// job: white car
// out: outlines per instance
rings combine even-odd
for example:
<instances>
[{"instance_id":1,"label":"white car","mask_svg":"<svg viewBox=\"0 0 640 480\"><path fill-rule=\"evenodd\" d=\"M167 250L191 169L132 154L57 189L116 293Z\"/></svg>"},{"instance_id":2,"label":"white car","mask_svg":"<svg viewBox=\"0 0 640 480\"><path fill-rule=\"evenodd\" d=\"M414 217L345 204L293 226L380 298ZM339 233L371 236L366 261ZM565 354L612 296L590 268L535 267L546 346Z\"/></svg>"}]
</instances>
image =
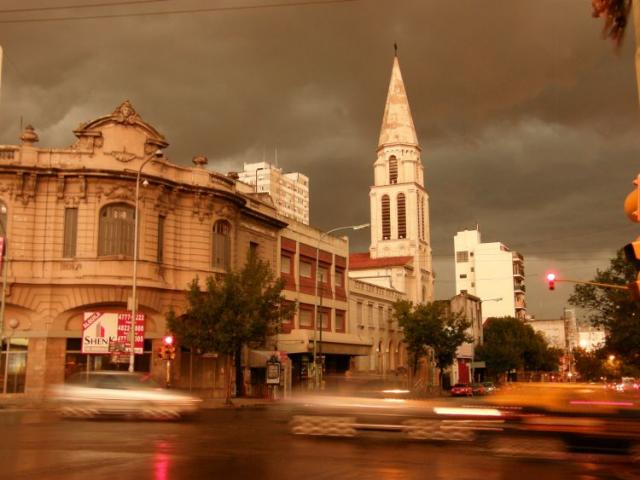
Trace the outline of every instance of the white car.
<instances>
[{"instance_id":1,"label":"white car","mask_svg":"<svg viewBox=\"0 0 640 480\"><path fill-rule=\"evenodd\" d=\"M172 420L196 414L201 404L201 399L181 392L161 388L147 375L115 371L80 372L70 377L66 383L52 387L51 396L55 409L61 416L69 418L92 418L102 416L121 416L145 419Z\"/></svg>"}]
</instances>

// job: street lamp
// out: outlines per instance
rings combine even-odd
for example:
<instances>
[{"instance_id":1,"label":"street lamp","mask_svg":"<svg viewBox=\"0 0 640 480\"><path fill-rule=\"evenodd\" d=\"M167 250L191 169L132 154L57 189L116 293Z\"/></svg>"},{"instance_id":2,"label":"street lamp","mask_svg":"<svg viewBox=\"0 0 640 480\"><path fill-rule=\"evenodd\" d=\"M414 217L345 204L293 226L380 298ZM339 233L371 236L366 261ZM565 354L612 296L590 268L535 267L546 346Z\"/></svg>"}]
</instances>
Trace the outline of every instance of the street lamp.
<instances>
[{"instance_id":1,"label":"street lamp","mask_svg":"<svg viewBox=\"0 0 640 480\"><path fill-rule=\"evenodd\" d=\"M136 180L134 218L134 241L133 264L131 309L131 317L129 337L130 345L129 372L134 373L135 351L135 328L137 312L137 271L138 249L139 210L139 200L140 180L142 171L146 164L152 160L162 157L163 153L159 149L147 156L138 169ZM144 184L146 187L149 183L145 178Z\"/></svg>"},{"instance_id":2,"label":"street lamp","mask_svg":"<svg viewBox=\"0 0 640 480\"><path fill-rule=\"evenodd\" d=\"M318 322L318 313L322 306L322 294L318 300L319 288L319 254L321 242L324 236L329 235L335 232L343 230L358 230L370 227L370 223L365 224L353 225L349 226L337 227L325 232L321 233L318 239L316 251L315 282L315 294L316 300L314 303L314 316L315 324L314 331L313 354L314 376L314 387L318 390L321 382L321 372L322 366L318 367L318 351L321 359L322 351L322 317Z\"/></svg>"}]
</instances>

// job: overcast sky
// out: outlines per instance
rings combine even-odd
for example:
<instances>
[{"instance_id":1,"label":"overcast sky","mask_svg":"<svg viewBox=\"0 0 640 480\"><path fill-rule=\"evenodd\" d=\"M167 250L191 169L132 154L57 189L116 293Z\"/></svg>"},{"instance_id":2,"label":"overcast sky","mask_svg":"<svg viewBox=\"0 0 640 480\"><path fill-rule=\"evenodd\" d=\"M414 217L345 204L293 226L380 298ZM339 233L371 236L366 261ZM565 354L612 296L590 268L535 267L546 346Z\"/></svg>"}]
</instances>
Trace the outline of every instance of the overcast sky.
<instances>
[{"instance_id":1,"label":"overcast sky","mask_svg":"<svg viewBox=\"0 0 640 480\"><path fill-rule=\"evenodd\" d=\"M590 279L617 250L640 232L623 214L622 203L639 168L640 132L631 32L619 54L601 36L601 21L593 19L587 0L356 0L326 4L53 22L9 23L14 20L123 14L218 7L268 5L276 0L167 0L139 5L86 9L0 13L0 42L6 54L0 99L0 144L18 144L20 118L36 127L43 147L69 146L77 125L111 112L123 99L130 99L137 111L168 138L170 160L188 165L195 154L206 154L211 168L224 172L241 169L243 162L273 160L276 147L279 164L286 170L303 172L311 178L311 224L323 229L369 221L368 197L395 42L421 147L430 211L437 298L454 295L453 234L479 224L484 241L500 241L525 256L528 312L539 318L558 318L573 287L561 284L549 293L542 277L547 269L556 269L560 277ZM98 3L98 0L1 0L0 9ZM368 231L351 237L353 251L367 251Z\"/></svg>"}]
</instances>

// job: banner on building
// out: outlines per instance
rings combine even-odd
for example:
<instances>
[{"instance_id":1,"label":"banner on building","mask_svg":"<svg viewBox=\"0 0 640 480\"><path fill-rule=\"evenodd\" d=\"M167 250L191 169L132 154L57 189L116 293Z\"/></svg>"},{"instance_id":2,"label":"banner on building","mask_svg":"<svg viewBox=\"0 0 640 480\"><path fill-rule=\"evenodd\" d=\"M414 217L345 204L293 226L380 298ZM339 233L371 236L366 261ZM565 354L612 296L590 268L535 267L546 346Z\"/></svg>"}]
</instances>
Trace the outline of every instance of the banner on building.
<instances>
[{"instance_id":1,"label":"banner on building","mask_svg":"<svg viewBox=\"0 0 640 480\"><path fill-rule=\"evenodd\" d=\"M131 312L123 311L125 312L85 312L82 327L83 331L82 338L82 353L91 354L110 354L110 344L117 344L124 345L124 351L130 353ZM137 312L135 326L135 345L134 352L137 354L142 354L144 345L144 333L145 315Z\"/></svg>"}]
</instances>

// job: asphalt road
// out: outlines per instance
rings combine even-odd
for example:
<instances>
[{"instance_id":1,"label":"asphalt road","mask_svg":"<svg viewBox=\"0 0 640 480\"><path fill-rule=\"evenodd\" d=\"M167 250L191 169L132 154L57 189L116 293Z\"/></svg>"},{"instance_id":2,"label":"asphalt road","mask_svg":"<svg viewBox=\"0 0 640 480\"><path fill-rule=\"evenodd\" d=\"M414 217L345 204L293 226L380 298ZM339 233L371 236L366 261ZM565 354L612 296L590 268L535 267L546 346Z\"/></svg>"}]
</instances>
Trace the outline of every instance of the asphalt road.
<instances>
[{"instance_id":1,"label":"asphalt road","mask_svg":"<svg viewBox=\"0 0 640 480\"><path fill-rule=\"evenodd\" d=\"M441 444L406 441L388 434L378 434L352 439L328 439L299 437L288 434L284 417L273 409L218 409L204 412L199 420L190 422L63 421L41 412L0 411L0 479L126 480L219 479L386 479L451 479L514 480L537 479L640 479L640 472L623 463L595 463L586 458L579 461L544 461L521 458L504 458L490 454L479 445L455 443Z\"/></svg>"}]
</instances>

